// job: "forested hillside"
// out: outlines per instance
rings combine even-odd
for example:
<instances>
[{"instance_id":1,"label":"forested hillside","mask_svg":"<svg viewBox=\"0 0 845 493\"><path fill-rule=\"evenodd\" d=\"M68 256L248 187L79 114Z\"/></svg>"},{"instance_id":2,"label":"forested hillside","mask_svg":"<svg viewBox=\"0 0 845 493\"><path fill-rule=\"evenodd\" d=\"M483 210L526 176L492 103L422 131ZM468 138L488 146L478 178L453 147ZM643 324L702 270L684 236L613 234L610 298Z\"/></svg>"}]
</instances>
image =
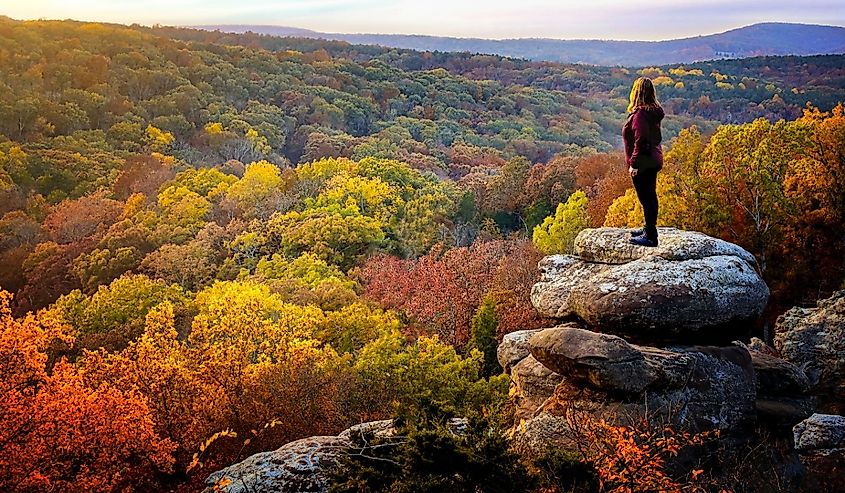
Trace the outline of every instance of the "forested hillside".
<instances>
[{"instance_id":1,"label":"forested hillside","mask_svg":"<svg viewBox=\"0 0 845 493\"><path fill-rule=\"evenodd\" d=\"M646 66L651 64L682 63L721 58L740 58L765 55L795 55L840 54L845 52L845 27L769 22L755 24L716 34L658 41L631 41L613 40L611 35L600 39L555 39L533 38L495 40L430 36L422 35L324 33L302 29L262 25L220 25L200 26L204 29L238 33L252 32L277 36L289 36L343 41L356 44L369 44L426 51L465 52L492 54L535 60L603 65Z\"/></svg>"},{"instance_id":2,"label":"forested hillside","mask_svg":"<svg viewBox=\"0 0 845 493\"><path fill-rule=\"evenodd\" d=\"M571 97L579 95L601 100L610 99L621 103L627 98L631 79L635 73L642 72L658 79L661 101L676 116L692 116L695 120L681 120L685 126L691 121L701 126L706 119L726 123L745 123L759 117L773 119L798 117L808 101L827 110L845 97L843 86L843 62L845 55L757 57L740 60L720 60L634 69L531 61L498 56L436 51L432 52L382 48L377 46L351 45L345 42L269 36L252 33L239 34L159 27L152 31L177 39L266 48L273 51L326 52L332 57L348 59L363 63L377 59L396 68L413 71L441 68L473 80L493 80L505 85L529 86L538 89L565 91Z\"/></svg>"},{"instance_id":3,"label":"forested hillside","mask_svg":"<svg viewBox=\"0 0 845 493\"><path fill-rule=\"evenodd\" d=\"M303 436L332 434L361 421L447 409L450 416L493 415L507 398L508 379L495 360L496 341L505 333L546 324L528 302L541 254L569 251L575 233L588 226L637 224L640 217L619 147L628 87L640 75L652 76L668 116L664 129L667 163L659 184L662 224L693 228L739 243L756 255L774 295L770 319L792 304L811 302L842 284L845 211L845 113L844 57L770 58L633 69L538 63L488 56L414 52L309 40L85 23L0 19L0 350L0 486L25 491L151 489L193 490L216 467Z\"/></svg>"}]
</instances>

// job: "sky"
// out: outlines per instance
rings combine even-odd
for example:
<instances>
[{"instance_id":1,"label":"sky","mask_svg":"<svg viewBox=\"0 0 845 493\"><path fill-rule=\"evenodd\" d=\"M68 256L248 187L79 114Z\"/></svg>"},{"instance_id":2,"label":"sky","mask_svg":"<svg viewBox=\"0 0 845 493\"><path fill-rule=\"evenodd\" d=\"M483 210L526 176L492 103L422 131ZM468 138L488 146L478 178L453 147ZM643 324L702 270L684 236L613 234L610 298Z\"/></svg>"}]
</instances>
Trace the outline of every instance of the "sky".
<instances>
[{"instance_id":1,"label":"sky","mask_svg":"<svg viewBox=\"0 0 845 493\"><path fill-rule=\"evenodd\" d=\"M17 19L70 19L152 25L247 24L298 27L324 32L425 34L443 36L495 38L540 37L566 39L607 39L658 40L716 33L750 24L769 21L792 22L845 26L845 0L479 0L132 0L0 0L0 14Z\"/></svg>"}]
</instances>

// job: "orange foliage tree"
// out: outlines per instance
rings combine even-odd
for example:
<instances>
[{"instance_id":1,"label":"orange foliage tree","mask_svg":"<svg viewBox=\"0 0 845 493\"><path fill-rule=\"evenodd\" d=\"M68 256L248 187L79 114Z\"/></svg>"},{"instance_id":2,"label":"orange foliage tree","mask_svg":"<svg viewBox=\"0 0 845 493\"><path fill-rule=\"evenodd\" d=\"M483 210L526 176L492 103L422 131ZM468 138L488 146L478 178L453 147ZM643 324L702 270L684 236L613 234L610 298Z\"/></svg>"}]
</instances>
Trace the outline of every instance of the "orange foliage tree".
<instances>
[{"instance_id":1,"label":"orange foliage tree","mask_svg":"<svg viewBox=\"0 0 845 493\"><path fill-rule=\"evenodd\" d=\"M601 226L604 221L606 212L614 200L633 186L622 154L618 153L601 153L579 159L575 172L576 180L576 187L584 191L589 201L587 210L591 227Z\"/></svg>"},{"instance_id":2,"label":"orange foliage tree","mask_svg":"<svg viewBox=\"0 0 845 493\"><path fill-rule=\"evenodd\" d=\"M133 391L123 391L107 384L90 386L75 368L63 360L54 365L49 355L51 347L72 342L66 326L44 314L28 314L20 319L13 318L9 306L11 294L0 290L0 424L0 488L7 491L128 491L153 487L158 474L169 472L173 463L171 442L158 436L155 432L149 408L141 395Z\"/></svg>"}]
</instances>

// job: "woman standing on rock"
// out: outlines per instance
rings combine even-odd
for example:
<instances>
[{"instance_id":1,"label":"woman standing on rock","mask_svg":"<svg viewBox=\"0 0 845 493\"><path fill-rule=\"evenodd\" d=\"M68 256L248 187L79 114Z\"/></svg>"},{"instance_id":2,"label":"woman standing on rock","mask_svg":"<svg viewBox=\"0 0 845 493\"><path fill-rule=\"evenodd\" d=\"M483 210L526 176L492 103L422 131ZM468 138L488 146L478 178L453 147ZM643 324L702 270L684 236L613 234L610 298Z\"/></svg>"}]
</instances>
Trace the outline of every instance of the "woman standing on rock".
<instances>
[{"instance_id":1,"label":"woman standing on rock","mask_svg":"<svg viewBox=\"0 0 845 493\"><path fill-rule=\"evenodd\" d=\"M645 77L641 77L634 82L630 95L630 101L627 110L629 114L622 131L626 162L639 201L643 207L645 225L643 229L633 231L630 243L637 245L655 247L659 244L656 226L658 211L658 200L656 192L656 178L663 165L661 123L664 116L664 111L658 102L652 81Z\"/></svg>"}]
</instances>

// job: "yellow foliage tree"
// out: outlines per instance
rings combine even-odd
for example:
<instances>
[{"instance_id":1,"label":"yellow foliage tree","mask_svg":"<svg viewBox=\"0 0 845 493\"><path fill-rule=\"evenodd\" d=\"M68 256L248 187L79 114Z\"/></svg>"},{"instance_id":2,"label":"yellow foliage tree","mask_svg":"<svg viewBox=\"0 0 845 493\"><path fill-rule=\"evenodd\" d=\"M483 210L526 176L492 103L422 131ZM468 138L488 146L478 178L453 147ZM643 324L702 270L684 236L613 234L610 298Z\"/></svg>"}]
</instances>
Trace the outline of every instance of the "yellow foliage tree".
<instances>
[{"instance_id":1,"label":"yellow foliage tree","mask_svg":"<svg viewBox=\"0 0 845 493\"><path fill-rule=\"evenodd\" d=\"M304 211L293 211L272 217L268 227L271 245L277 246L286 254L295 256L308 251L321 259L347 269L351 267L363 256L381 246L385 239L384 224L377 219L361 214L356 204L352 203L342 207L336 204L319 208L311 208Z\"/></svg>"},{"instance_id":2,"label":"yellow foliage tree","mask_svg":"<svg viewBox=\"0 0 845 493\"><path fill-rule=\"evenodd\" d=\"M655 86L666 85L674 85L674 80L670 77L663 75L664 76L660 76L653 79L653 83Z\"/></svg>"},{"instance_id":3,"label":"yellow foliage tree","mask_svg":"<svg viewBox=\"0 0 845 493\"><path fill-rule=\"evenodd\" d=\"M619 227L634 228L642 226L643 222L643 209L637 198L635 190L631 188L627 190L624 195L615 199L608 209L605 218L604 227Z\"/></svg>"},{"instance_id":4,"label":"yellow foliage tree","mask_svg":"<svg viewBox=\"0 0 845 493\"><path fill-rule=\"evenodd\" d=\"M155 152L166 152L173 143L175 139L172 133L160 129L150 124L146 127L146 141L151 150Z\"/></svg>"},{"instance_id":5,"label":"yellow foliage tree","mask_svg":"<svg viewBox=\"0 0 845 493\"><path fill-rule=\"evenodd\" d=\"M569 197L566 203L558 204L555 214L544 219L543 223L535 227L533 234L533 242L536 247L545 254L560 253L572 253L574 240L578 233L589 226L589 218L587 214L587 197L583 191L578 190Z\"/></svg>"},{"instance_id":6,"label":"yellow foliage tree","mask_svg":"<svg viewBox=\"0 0 845 493\"><path fill-rule=\"evenodd\" d=\"M657 191L659 206L657 225L687 228L691 226L685 213L687 204L682 196L676 193L675 177L661 173L657 180ZM618 227L635 228L642 227L644 220L643 209L637 197L635 189L629 187L624 194L613 201L606 214L604 223L604 227Z\"/></svg>"},{"instance_id":7,"label":"yellow foliage tree","mask_svg":"<svg viewBox=\"0 0 845 493\"><path fill-rule=\"evenodd\" d=\"M217 135L223 133L223 127L221 123L217 122L211 122L206 124L204 128L206 132L210 135Z\"/></svg>"},{"instance_id":8,"label":"yellow foliage tree","mask_svg":"<svg viewBox=\"0 0 845 493\"><path fill-rule=\"evenodd\" d=\"M286 199L286 193L288 189L288 184L277 166L265 160L248 164L242 179L230 185L226 193L226 198L232 201L246 218L268 219L275 211L288 209L292 202Z\"/></svg>"},{"instance_id":9,"label":"yellow foliage tree","mask_svg":"<svg viewBox=\"0 0 845 493\"><path fill-rule=\"evenodd\" d=\"M377 219L385 223L397 215L399 208L403 206L404 202L397 190L378 178L372 178L339 174L329 179L325 186L325 190L310 204L315 207L324 207L337 204L343 207L354 206L363 214Z\"/></svg>"},{"instance_id":10,"label":"yellow foliage tree","mask_svg":"<svg viewBox=\"0 0 845 493\"><path fill-rule=\"evenodd\" d=\"M178 458L183 465L207 437L223 427L239 432L247 432L279 417L283 422L275 431L288 439L301 433L324 434L335 430L340 414L337 408L340 382L345 361L334 349L316 338L327 326L327 317L318 307L287 304L264 285L251 282L218 282L197 294L195 301L198 310L187 338L179 337L171 303L165 302L148 312L144 334L121 353L89 352L80 363L88 380L140 392L148 402L159 431L179 445Z\"/></svg>"}]
</instances>

